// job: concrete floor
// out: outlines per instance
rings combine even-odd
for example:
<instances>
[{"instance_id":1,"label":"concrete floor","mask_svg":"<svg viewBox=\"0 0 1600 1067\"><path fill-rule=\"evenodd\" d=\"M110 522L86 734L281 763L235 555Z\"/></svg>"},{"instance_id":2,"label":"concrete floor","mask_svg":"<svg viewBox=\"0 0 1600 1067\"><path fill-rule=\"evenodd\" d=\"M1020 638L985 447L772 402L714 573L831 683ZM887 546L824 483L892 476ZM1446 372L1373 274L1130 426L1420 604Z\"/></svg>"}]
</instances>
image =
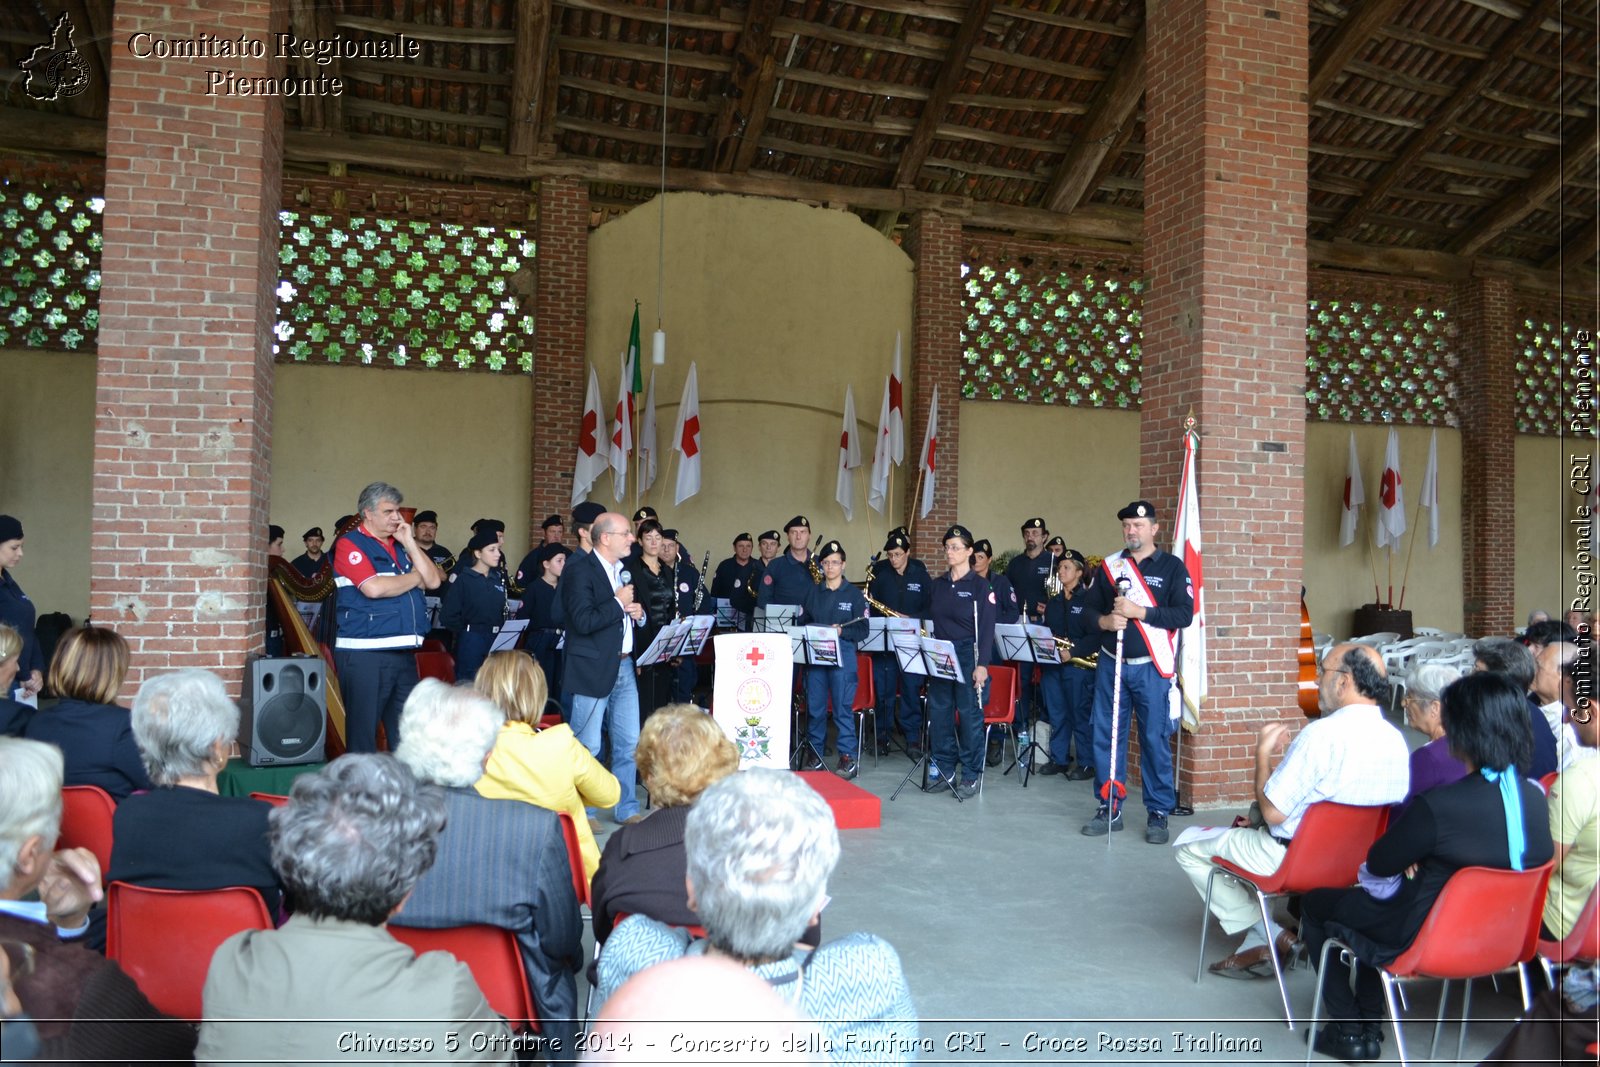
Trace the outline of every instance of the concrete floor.
<instances>
[{"instance_id":1,"label":"concrete floor","mask_svg":"<svg viewBox=\"0 0 1600 1067\"><path fill-rule=\"evenodd\" d=\"M1305 1061L1304 1026L1286 1030L1273 981L1194 980L1202 903L1165 847L1143 841L1144 811L1133 791L1124 833L1087 839L1078 830L1093 812L1092 783L1033 776L1027 788L991 769L984 793L959 805L950 794L925 795L909 785L894 802L888 799L910 765L898 752L875 768L868 756L857 784L882 799L882 827L842 832L843 852L823 921L825 939L859 929L875 933L897 947L922 1020L922 1032L938 1049L922 1059L952 1062L1195 1063L1296 1063ZM1496 992L1487 980L1476 982L1464 1060L1455 1061L1455 1027L1447 1026L1440 1048L1442 1062L1476 1063L1503 1035L1521 1008L1514 976ZM1438 998L1436 982L1414 985L1406 1037L1410 1060L1426 1060ZM1314 988L1311 969L1305 965L1287 976L1296 1016L1309 1015ZM1172 836L1190 824L1227 825L1238 812L1230 810L1172 819ZM1087 1042L1086 1050L1031 1051L1028 1034ZM1213 923L1206 948L1209 962L1232 951L1235 943ZM1132 1051L1125 1045L1143 1039L1157 1041L1157 1051ZM1203 1044L1181 1047L1174 1031ZM1459 986L1450 999L1459 1014ZM1392 1035L1384 1054L1394 1057Z\"/></svg>"}]
</instances>

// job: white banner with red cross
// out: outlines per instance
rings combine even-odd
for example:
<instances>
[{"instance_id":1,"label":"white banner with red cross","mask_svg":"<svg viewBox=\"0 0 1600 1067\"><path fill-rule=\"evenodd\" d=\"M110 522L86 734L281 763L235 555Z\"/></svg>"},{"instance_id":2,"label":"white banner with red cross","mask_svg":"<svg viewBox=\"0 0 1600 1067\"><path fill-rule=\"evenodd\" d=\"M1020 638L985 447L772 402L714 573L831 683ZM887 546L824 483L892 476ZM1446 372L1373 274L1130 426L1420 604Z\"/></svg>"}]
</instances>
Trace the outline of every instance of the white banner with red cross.
<instances>
[{"instance_id":1,"label":"white banner with red cross","mask_svg":"<svg viewBox=\"0 0 1600 1067\"><path fill-rule=\"evenodd\" d=\"M716 721L739 748L741 767L788 768L790 755L793 664L789 634L740 634L723 634L714 638L716 672L711 711Z\"/></svg>"}]
</instances>

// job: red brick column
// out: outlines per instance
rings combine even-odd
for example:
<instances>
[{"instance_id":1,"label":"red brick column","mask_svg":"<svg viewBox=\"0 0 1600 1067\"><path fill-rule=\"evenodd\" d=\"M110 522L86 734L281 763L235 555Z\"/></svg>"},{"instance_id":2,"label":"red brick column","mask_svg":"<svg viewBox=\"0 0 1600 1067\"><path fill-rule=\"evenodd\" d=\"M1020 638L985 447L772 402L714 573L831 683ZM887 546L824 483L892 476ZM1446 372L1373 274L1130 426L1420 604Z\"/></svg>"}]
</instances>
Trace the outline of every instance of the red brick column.
<instances>
[{"instance_id":1,"label":"red brick column","mask_svg":"<svg viewBox=\"0 0 1600 1067\"><path fill-rule=\"evenodd\" d=\"M216 61L132 57L124 45L137 32L167 38L180 31L259 41L270 58L273 32L283 30L284 5L235 0L128 1L115 7L109 110L97 380L90 605L94 622L116 628L133 645L132 668L123 696L131 696L143 676L184 666L217 670L236 692L246 655L262 650L273 387L271 341L275 313L283 115L277 96L206 96L206 72ZM282 75L282 65L266 58L229 60L225 65L244 77Z\"/></svg>"},{"instance_id":2,"label":"red brick column","mask_svg":"<svg viewBox=\"0 0 1600 1067\"><path fill-rule=\"evenodd\" d=\"M1199 734L1184 737L1179 792L1196 803L1244 800L1250 795L1254 731L1264 719L1297 718L1296 660L1302 556L1305 378L1308 26L1305 4L1263 4L1248 0L1165 0L1149 6L1146 106L1151 150L1145 168L1145 262L1151 286L1144 300L1140 489L1162 516L1161 545L1169 546L1179 486L1183 419L1192 408L1203 436L1198 476L1203 506L1210 695Z\"/></svg>"},{"instance_id":3,"label":"red brick column","mask_svg":"<svg viewBox=\"0 0 1600 1067\"><path fill-rule=\"evenodd\" d=\"M535 403L533 465L530 499L530 539L539 540L539 523L551 513L570 516L576 446L586 387L587 258L589 234L589 201L587 184L571 177L542 180L538 196L535 315L534 390ZM575 544L573 531L568 530L568 544Z\"/></svg>"},{"instance_id":4,"label":"red brick column","mask_svg":"<svg viewBox=\"0 0 1600 1067\"><path fill-rule=\"evenodd\" d=\"M943 573L941 536L957 520L960 434L962 296L961 283L961 226L957 219L926 212L913 216L902 245L913 261L915 272L910 377L912 395L906 428L906 517L913 534L913 553L924 559L935 573ZM920 517L919 464L935 384L939 393L935 496L928 516Z\"/></svg>"},{"instance_id":5,"label":"red brick column","mask_svg":"<svg viewBox=\"0 0 1600 1067\"><path fill-rule=\"evenodd\" d=\"M1456 302L1460 314L1462 365L1471 371L1459 377L1463 465L1463 558L1464 628L1471 635L1510 633L1515 625L1514 587L1506 578L1507 561L1515 559L1515 300L1511 282L1498 278L1473 278L1457 287Z\"/></svg>"}]
</instances>

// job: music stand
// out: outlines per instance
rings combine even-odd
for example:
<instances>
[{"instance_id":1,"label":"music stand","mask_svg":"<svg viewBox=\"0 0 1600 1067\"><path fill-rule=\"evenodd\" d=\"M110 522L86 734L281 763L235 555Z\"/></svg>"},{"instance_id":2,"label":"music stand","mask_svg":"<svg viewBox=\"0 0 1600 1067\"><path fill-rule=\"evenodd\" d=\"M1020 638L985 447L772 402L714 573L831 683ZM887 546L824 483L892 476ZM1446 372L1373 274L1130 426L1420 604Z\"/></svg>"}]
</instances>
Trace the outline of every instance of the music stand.
<instances>
[{"instance_id":1,"label":"music stand","mask_svg":"<svg viewBox=\"0 0 1600 1067\"><path fill-rule=\"evenodd\" d=\"M1018 663L1035 663L1043 666L1059 664L1055 637L1045 625L1029 624L996 624L996 638L1002 645L1002 658ZM1002 776L1008 775L1013 768L1019 769L1019 779L1025 789L1032 774L1032 755L1041 748L1033 737L1033 732L1029 730L1029 741L1003 771ZM1013 719L1013 734L1016 727Z\"/></svg>"},{"instance_id":2,"label":"music stand","mask_svg":"<svg viewBox=\"0 0 1600 1067\"><path fill-rule=\"evenodd\" d=\"M497 632L491 644L490 652L508 651L517 649L528 627L530 619L509 619L503 623Z\"/></svg>"},{"instance_id":3,"label":"music stand","mask_svg":"<svg viewBox=\"0 0 1600 1067\"><path fill-rule=\"evenodd\" d=\"M794 663L805 666L826 667L840 667L839 633L831 626L808 626L788 627ZM808 750L816 761L826 766L826 761L811 742L807 731L802 741L796 745L791 763L797 771L804 768L803 754ZM798 708L795 704L793 719L793 733L800 737ZM817 713L807 701L807 717Z\"/></svg>"},{"instance_id":4,"label":"music stand","mask_svg":"<svg viewBox=\"0 0 1600 1067\"><path fill-rule=\"evenodd\" d=\"M715 625L717 629L732 630L744 630L748 622L748 618L745 614L734 607L731 600L727 598L713 598Z\"/></svg>"},{"instance_id":5,"label":"music stand","mask_svg":"<svg viewBox=\"0 0 1600 1067\"><path fill-rule=\"evenodd\" d=\"M773 633L786 632L796 625L801 609L798 605L773 604L765 607L757 607L752 632L761 633Z\"/></svg>"},{"instance_id":6,"label":"music stand","mask_svg":"<svg viewBox=\"0 0 1600 1067\"><path fill-rule=\"evenodd\" d=\"M916 634L897 635L893 648L902 672L923 675L933 679L947 680L962 684L964 679L952 642ZM920 760L916 761L889 798L893 802L915 775L922 784L917 787L926 793L926 768L931 760L931 725L929 699L924 696L924 731L928 737ZM959 781L954 765L947 772L940 770L939 778L947 784L958 803L965 803L957 788Z\"/></svg>"}]
</instances>

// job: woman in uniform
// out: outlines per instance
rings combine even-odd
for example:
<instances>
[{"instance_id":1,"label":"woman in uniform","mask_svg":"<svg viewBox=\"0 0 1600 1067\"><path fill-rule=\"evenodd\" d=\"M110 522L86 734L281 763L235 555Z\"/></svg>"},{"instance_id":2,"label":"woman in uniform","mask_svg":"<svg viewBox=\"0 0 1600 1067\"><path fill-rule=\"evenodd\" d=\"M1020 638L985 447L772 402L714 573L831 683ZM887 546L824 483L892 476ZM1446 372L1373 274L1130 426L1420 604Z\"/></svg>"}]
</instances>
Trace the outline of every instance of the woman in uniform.
<instances>
[{"instance_id":1,"label":"woman in uniform","mask_svg":"<svg viewBox=\"0 0 1600 1067\"><path fill-rule=\"evenodd\" d=\"M456 679L459 683L471 681L491 649L494 637L504 620L507 595L500 569L501 547L495 531L485 528L475 535L463 553L461 561L450 577L441 613L440 624L455 634Z\"/></svg>"},{"instance_id":2,"label":"woman in uniform","mask_svg":"<svg viewBox=\"0 0 1600 1067\"><path fill-rule=\"evenodd\" d=\"M634 633L633 654L635 661L647 650L661 629L674 619L677 601L672 568L661 559L662 526L656 518L646 518L639 526L638 543L641 555L631 563L637 600L645 609L644 622ZM640 720L641 725L652 712L670 702L671 680L670 667L665 662L639 668L637 682Z\"/></svg>"},{"instance_id":3,"label":"woman in uniform","mask_svg":"<svg viewBox=\"0 0 1600 1067\"><path fill-rule=\"evenodd\" d=\"M1081 660L1099 647L1098 627L1084 618L1085 591L1090 578L1085 557L1075 549L1068 549L1057 559L1055 567L1061 591L1046 601L1045 623L1058 640L1059 664L1042 666L1042 687L1045 706L1051 729L1049 748L1050 761L1039 768L1042 775L1064 774L1069 781L1093 778L1092 728L1093 670L1070 662L1075 658ZM1069 757L1069 748L1075 744L1076 761Z\"/></svg>"},{"instance_id":4,"label":"woman in uniform","mask_svg":"<svg viewBox=\"0 0 1600 1067\"><path fill-rule=\"evenodd\" d=\"M564 619L556 589L570 551L566 546L557 542L544 545L536 553L538 574L530 579L523 577L527 583L519 616L530 621L526 647L540 663L552 693L561 693L562 653L558 646Z\"/></svg>"},{"instance_id":5,"label":"woman in uniform","mask_svg":"<svg viewBox=\"0 0 1600 1067\"><path fill-rule=\"evenodd\" d=\"M819 755L825 744L830 700L836 729L839 760L835 773L846 779L854 779L859 773L859 747L853 707L858 683L858 669L855 639L862 628L846 631L844 627L865 621L866 601L860 589L842 578L847 555L838 540L828 541L816 556L823 580L807 592L801 618L808 625L832 627L838 635L838 667L810 666L805 673L808 715L808 737L812 751L807 769L825 769Z\"/></svg>"},{"instance_id":6,"label":"woman in uniform","mask_svg":"<svg viewBox=\"0 0 1600 1067\"><path fill-rule=\"evenodd\" d=\"M35 632L36 614L34 605L17 583L12 572L24 555L24 534L20 520L8 515L0 515L0 621L13 627L22 638L23 645L14 682L0 696L14 695L35 704L43 683L43 662Z\"/></svg>"},{"instance_id":7,"label":"woman in uniform","mask_svg":"<svg viewBox=\"0 0 1600 1067\"><path fill-rule=\"evenodd\" d=\"M972 568L974 540L969 530L957 524L948 529L943 542L948 571L932 582L929 613L934 637L952 642L963 679L958 682L930 677L928 684L931 759L924 788L931 793L953 788L959 798L976 795L984 765L982 713L978 697L988 679L987 666L993 651L997 598L989 583Z\"/></svg>"}]
</instances>

